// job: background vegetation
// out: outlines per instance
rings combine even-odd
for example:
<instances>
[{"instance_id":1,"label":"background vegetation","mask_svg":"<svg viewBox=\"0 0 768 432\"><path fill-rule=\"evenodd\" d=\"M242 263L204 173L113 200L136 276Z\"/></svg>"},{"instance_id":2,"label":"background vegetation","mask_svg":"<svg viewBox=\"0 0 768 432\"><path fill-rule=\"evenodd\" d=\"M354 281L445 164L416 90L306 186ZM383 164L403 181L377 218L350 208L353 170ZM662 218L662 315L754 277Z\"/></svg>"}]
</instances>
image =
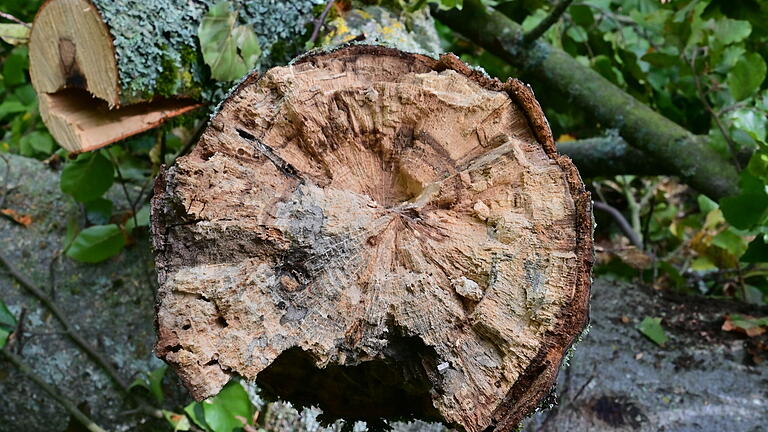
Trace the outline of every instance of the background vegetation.
<instances>
[{"instance_id":1,"label":"background vegetation","mask_svg":"<svg viewBox=\"0 0 768 432\"><path fill-rule=\"evenodd\" d=\"M572 56L578 63L593 70L641 102L699 137L738 171L738 193L723 197L706 196L673 176L652 175L664 161L646 161L645 165L623 175L606 175L590 170L587 181L596 203L598 258L597 276L619 278L681 294L731 298L762 306L768 298L768 91L765 83L768 43L768 4L759 1L693 0L582 0L573 2L540 39ZM151 183L160 168L188 150L201 123L200 116L176 120L159 129L94 152L72 158L56 145L39 117L35 92L29 83L27 47L10 38L0 44L0 154L13 153L38 159L60 171L61 190L79 202L81 213L72 218L64 244L67 258L91 264L109 259L134 243L135 236L147 236ZM533 88L547 114L558 142L563 145L585 139L603 139L610 143L621 142L620 131L598 121L543 80L499 58L438 21L437 28L445 48L500 79L522 76ZM255 410L240 384L231 384L213 402L166 409L161 413L176 430L200 429L225 432L253 421ZM541 0L526 0L511 2L483 0L530 31L553 12L553 3ZM213 77L229 80L257 62L259 50L246 35L229 45L251 43L241 59L233 47L236 71L221 69L221 54L204 49L205 59L217 58ZM160 405L164 402L162 387L164 368L137 379L130 389ZM0 2L1 10L25 22L31 22L41 0ZM416 0L381 0L406 10L435 6L447 9L463 8L462 0L431 2ZM730 328L759 334L768 324L766 317L732 316ZM103 195L115 183L135 186L142 192L131 194L123 187L129 206L121 209ZM663 322L648 316L639 329L657 343L664 344ZM0 301L0 347L16 326L16 319ZM18 224L28 223L24 216L2 206L5 188L0 184L0 214ZM200 38L231 37L209 26ZM217 15L232 13L225 7L212 11ZM612 173L609 160L603 172ZM710 172L706 175L716 178L721 172ZM200 40L215 47L217 41Z\"/></svg>"}]
</instances>

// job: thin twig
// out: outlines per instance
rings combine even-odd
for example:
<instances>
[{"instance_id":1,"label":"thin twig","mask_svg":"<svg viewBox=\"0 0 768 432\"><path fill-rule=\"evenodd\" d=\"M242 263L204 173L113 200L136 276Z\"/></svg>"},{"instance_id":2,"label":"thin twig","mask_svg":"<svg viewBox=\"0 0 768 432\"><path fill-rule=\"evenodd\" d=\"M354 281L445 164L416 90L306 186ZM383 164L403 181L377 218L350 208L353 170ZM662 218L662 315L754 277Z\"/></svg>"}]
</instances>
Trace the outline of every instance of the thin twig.
<instances>
[{"instance_id":1,"label":"thin twig","mask_svg":"<svg viewBox=\"0 0 768 432\"><path fill-rule=\"evenodd\" d=\"M26 307L22 307L20 312L15 331L13 332L14 338L15 350L18 355L22 355L26 318L27 311Z\"/></svg>"},{"instance_id":2,"label":"thin twig","mask_svg":"<svg viewBox=\"0 0 768 432\"><path fill-rule=\"evenodd\" d=\"M561 0L543 20L533 29L523 36L523 44L526 45L530 44L540 37L553 25L558 21L572 2L572 0Z\"/></svg>"},{"instance_id":3,"label":"thin twig","mask_svg":"<svg viewBox=\"0 0 768 432\"><path fill-rule=\"evenodd\" d=\"M329 0L320 16L318 18L314 23L314 28L310 38L309 43L313 45L318 37L321 29L329 13L331 8L333 5L335 0Z\"/></svg>"},{"instance_id":4,"label":"thin twig","mask_svg":"<svg viewBox=\"0 0 768 432\"><path fill-rule=\"evenodd\" d=\"M629 239L631 243L639 249L643 249L642 241L640 237L620 211L606 203L597 201L593 203L594 208L604 211L612 216L619 227Z\"/></svg>"},{"instance_id":5,"label":"thin twig","mask_svg":"<svg viewBox=\"0 0 768 432\"><path fill-rule=\"evenodd\" d=\"M79 422L91 432L105 432L105 430L99 426L77 408L75 404L64 396L59 393L55 388L46 382L32 370L30 366L25 363L21 358L7 350L3 348L0 352L4 358L17 367L19 371L36 383L40 388L55 400Z\"/></svg>"},{"instance_id":6,"label":"thin twig","mask_svg":"<svg viewBox=\"0 0 768 432\"><path fill-rule=\"evenodd\" d=\"M707 111L710 114L724 138L726 142L733 160L733 162L737 170L741 171L741 165L737 158L736 146L727 130L723 124L718 114L717 114L709 103L703 90L699 75L696 70L695 64L698 50L694 49L692 58L689 63L694 80L697 95Z\"/></svg>"},{"instance_id":7,"label":"thin twig","mask_svg":"<svg viewBox=\"0 0 768 432\"><path fill-rule=\"evenodd\" d=\"M6 267L9 274L27 291L39 300L61 324L66 335L100 367L104 370L111 379L117 384L119 389L125 394L130 396L129 385L119 374L115 368L111 365L107 358L102 355L81 336L76 332L76 328L72 325L58 306L40 289L34 284L28 276L22 273L0 252L0 264ZM132 398L144 412L154 417L162 418L162 412L154 407L149 406L146 402Z\"/></svg>"},{"instance_id":8,"label":"thin twig","mask_svg":"<svg viewBox=\"0 0 768 432\"><path fill-rule=\"evenodd\" d=\"M10 14L0 11L0 17L2 17L15 22L24 26L28 28L32 28L30 24L23 21Z\"/></svg>"},{"instance_id":9,"label":"thin twig","mask_svg":"<svg viewBox=\"0 0 768 432\"><path fill-rule=\"evenodd\" d=\"M21 286L40 301L62 325L67 335L89 356L101 367L105 370L110 377L116 382L121 389L127 392L128 388L128 384L117 372L107 359L99 353L81 336L75 332L75 328L69 321L59 307L40 289L30 280L28 276L22 273L0 252L0 263L6 267L11 276L19 282Z\"/></svg>"},{"instance_id":10,"label":"thin twig","mask_svg":"<svg viewBox=\"0 0 768 432\"><path fill-rule=\"evenodd\" d=\"M114 166L123 192L132 212L132 216L134 221L134 226L138 226L138 223L136 215L136 208L133 201L129 195L125 181L122 175L120 170L119 165L114 157L109 150L105 150Z\"/></svg>"}]
</instances>

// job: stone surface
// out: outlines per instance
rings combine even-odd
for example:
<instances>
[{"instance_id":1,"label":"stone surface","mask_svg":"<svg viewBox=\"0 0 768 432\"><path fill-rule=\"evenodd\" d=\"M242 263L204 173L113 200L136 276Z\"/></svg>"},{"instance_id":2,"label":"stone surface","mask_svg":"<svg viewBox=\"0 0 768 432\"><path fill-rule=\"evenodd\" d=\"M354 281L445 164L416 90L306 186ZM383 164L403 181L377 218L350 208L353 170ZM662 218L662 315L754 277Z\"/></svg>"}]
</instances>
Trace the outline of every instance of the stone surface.
<instances>
[{"instance_id":1,"label":"stone surface","mask_svg":"<svg viewBox=\"0 0 768 432\"><path fill-rule=\"evenodd\" d=\"M154 338L152 310L156 285L148 243L145 238L113 259L98 265L79 264L64 256L50 272L50 264L62 246L69 221L81 214L77 204L59 190L59 174L40 161L6 154L11 166L9 172L0 160L0 195L9 187L17 187L8 193L4 207L32 217L33 223L27 228L0 217L0 242L3 254L50 295L87 340L108 356L126 380L130 381L140 373L163 365L154 356L151 349ZM118 414L128 408L108 377L64 335L59 333L60 325L35 298L27 295L0 265L0 296L17 317L22 308L26 309L22 356L38 375L61 390L104 426L112 430L135 430L138 424L137 418ZM65 430L70 416L33 383L3 362L0 371L0 432ZM115 201L116 209L126 209L121 193L116 185L107 195ZM51 280L51 272L55 277L55 287Z\"/></svg>"},{"instance_id":2,"label":"stone surface","mask_svg":"<svg viewBox=\"0 0 768 432\"><path fill-rule=\"evenodd\" d=\"M626 283L598 279L593 285L592 311L590 331L578 345L568 367L561 372L558 386L559 406L553 410L537 414L527 424L525 431L588 431L601 432L624 431L653 432L768 431L768 364L751 365L745 347L747 342L744 337L720 330L725 313L746 313L761 316L768 315L767 308L759 309L735 303L687 297L672 299L662 297L662 293ZM656 346L634 328L645 316L660 317L670 341L665 347Z\"/></svg>"}]
</instances>

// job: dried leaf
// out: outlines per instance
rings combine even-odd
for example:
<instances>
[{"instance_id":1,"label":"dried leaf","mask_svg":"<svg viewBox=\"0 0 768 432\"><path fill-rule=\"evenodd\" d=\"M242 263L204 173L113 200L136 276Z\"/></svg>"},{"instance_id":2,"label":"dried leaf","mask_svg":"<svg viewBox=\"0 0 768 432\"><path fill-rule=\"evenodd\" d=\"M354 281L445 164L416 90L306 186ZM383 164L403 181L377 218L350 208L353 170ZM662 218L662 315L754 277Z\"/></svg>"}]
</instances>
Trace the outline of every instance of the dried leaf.
<instances>
[{"instance_id":1,"label":"dried leaf","mask_svg":"<svg viewBox=\"0 0 768 432\"><path fill-rule=\"evenodd\" d=\"M725 331L742 333L750 337L758 336L765 333L768 326L768 317L756 318L749 315L726 315L724 322L721 329Z\"/></svg>"},{"instance_id":2,"label":"dried leaf","mask_svg":"<svg viewBox=\"0 0 768 432\"><path fill-rule=\"evenodd\" d=\"M32 217L28 215L18 213L14 210L5 208L7 209L0 209L0 214L4 215L9 219L16 223L25 227L29 227L32 223Z\"/></svg>"}]
</instances>

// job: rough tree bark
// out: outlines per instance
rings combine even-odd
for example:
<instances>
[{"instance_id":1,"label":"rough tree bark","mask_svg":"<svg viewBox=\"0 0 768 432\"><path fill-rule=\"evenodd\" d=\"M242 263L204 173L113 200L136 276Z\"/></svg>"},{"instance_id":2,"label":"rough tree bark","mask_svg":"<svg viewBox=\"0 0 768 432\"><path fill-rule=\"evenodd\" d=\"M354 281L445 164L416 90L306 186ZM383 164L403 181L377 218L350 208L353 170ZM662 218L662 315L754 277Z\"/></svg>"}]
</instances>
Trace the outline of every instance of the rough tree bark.
<instances>
[{"instance_id":1,"label":"rough tree bark","mask_svg":"<svg viewBox=\"0 0 768 432\"><path fill-rule=\"evenodd\" d=\"M467 67L451 54L437 59L381 47L360 45L303 57L290 66L275 68L260 77L251 74L224 102L194 150L157 179L152 207L153 241L160 284L157 309L158 355L173 366L196 400L215 394L233 375L256 381L266 391L301 404L318 404L327 415L355 419L408 416L440 420L476 432L492 426L501 431L512 430L550 391L563 357L587 322L592 248L591 200L570 160L557 154L546 119L528 87L513 79L503 84Z\"/></svg>"},{"instance_id":2,"label":"rough tree bark","mask_svg":"<svg viewBox=\"0 0 768 432\"><path fill-rule=\"evenodd\" d=\"M638 101L593 70L582 65L567 53L542 41L536 41L529 45L523 44L523 27L501 13L487 6L480 0L466 0L461 11L436 11L436 17L442 22L499 57L560 92L572 103L582 108L607 128L615 128L630 145L642 151L669 173L677 175L689 185L715 199L734 194L738 192L738 173L734 166L706 143L705 138L695 135Z\"/></svg>"},{"instance_id":3,"label":"rough tree bark","mask_svg":"<svg viewBox=\"0 0 768 432\"><path fill-rule=\"evenodd\" d=\"M215 86L209 77L198 46L197 30L202 18L214 0L121 0L48 0L40 9L34 21L30 41L30 71L33 85L40 96L41 113L52 134L63 147L75 152L92 150L156 126L169 118L193 109L211 98ZM254 30L263 50L263 64L284 63L300 51L301 44L294 42L307 31L307 25L313 21L313 7L323 1L311 0L286 2L234 0L240 22Z\"/></svg>"}]
</instances>

